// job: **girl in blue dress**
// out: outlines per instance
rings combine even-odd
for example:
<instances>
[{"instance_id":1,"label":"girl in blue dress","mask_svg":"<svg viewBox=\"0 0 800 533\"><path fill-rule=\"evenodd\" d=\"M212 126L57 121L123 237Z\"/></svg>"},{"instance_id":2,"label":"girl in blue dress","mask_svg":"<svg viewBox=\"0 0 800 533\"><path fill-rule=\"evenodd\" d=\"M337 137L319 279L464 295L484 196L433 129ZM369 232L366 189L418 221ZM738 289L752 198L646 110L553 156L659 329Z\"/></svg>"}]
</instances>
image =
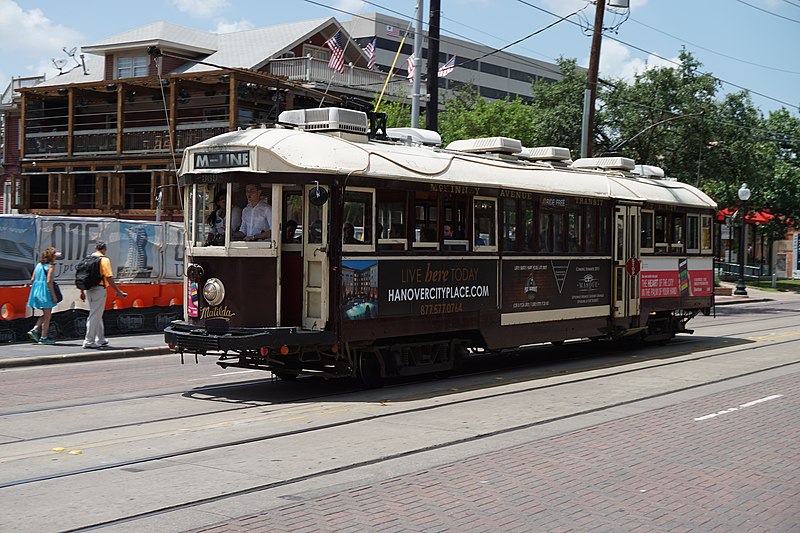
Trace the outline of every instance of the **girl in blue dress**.
<instances>
[{"instance_id":1,"label":"girl in blue dress","mask_svg":"<svg viewBox=\"0 0 800 533\"><path fill-rule=\"evenodd\" d=\"M47 336L52 310L57 305L56 294L53 280L54 270L53 266L56 259L56 248L48 247L42 252L40 261L36 266L31 279L32 285L27 305L32 308L42 310L43 314L38 319L33 329L28 332L28 336L35 342L42 344L54 344L55 340Z\"/></svg>"}]
</instances>

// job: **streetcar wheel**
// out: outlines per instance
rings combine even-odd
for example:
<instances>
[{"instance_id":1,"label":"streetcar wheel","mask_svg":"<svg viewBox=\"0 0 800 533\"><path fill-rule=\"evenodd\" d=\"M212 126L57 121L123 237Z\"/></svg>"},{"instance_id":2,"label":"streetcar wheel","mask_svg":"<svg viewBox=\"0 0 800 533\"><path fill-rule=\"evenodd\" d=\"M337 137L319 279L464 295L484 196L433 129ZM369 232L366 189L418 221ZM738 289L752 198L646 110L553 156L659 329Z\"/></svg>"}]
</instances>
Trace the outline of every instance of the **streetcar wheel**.
<instances>
[{"instance_id":1,"label":"streetcar wheel","mask_svg":"<svg viewBox=\"0 0 800 533\"><path fill-rule=\"evenodd\" d=\"M298 375L299 374L289 372L273 371L272 370L272 374L282 380L289 381L291 381L297 379Z\"/></svg>"},{"instance_id":2,"label":"streetcar wheel","mask_svg":"<svg viewBox=\"0 0 800 533\"><path fill-rule=\"evenodd\" d=\"M383 382L381 375L381 368L377 353L373 352L362 352L359 352L358 361L358 377L362 384L369 388L382 388Z\"/></svg>"}]
</instances>

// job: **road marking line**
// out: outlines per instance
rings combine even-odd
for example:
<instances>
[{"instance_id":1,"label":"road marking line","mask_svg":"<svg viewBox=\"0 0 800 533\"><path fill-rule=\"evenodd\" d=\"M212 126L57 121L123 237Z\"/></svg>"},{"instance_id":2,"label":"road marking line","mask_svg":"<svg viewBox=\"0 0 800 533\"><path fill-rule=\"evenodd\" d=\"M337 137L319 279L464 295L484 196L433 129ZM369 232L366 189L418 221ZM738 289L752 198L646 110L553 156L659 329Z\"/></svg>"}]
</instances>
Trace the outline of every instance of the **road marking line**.
<instances>
[{"instance_id":1,"label":"road marking line","mask_svg":"<svg viewBox=\"0 0 800 533\"><path fill-rule=\"evenodd\" d=\"M706 415L700 417L694 418L694 421L702 421L706 420L725 414L737 411L741 409L753 406L761 403L779 398L783 396L782 394L776 394L778 395L773 395L759 399L742 404L737 407L733 407L713 413Z\"/></svg>"}]
</instances>

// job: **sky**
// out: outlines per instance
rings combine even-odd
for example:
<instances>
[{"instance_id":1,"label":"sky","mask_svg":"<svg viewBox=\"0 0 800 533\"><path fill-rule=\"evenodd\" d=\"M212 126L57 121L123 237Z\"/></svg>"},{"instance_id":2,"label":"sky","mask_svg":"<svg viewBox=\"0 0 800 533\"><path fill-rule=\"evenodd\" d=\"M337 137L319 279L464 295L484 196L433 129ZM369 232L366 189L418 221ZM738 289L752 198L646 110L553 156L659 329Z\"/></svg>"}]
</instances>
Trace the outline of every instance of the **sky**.
<instances>
[{"instance_id":1,"label":"sky","mask_svg":"<svg viewBox=\"0 0 800 533\"><path fill-rule=\"evenodd\" d=\"M654 66L673 66L683 46L703 64L701 70L723 80L721 93L750 89L752 101L765 114L785 107L797 116L800 97L800 0L630 0L630 9L606 9L604 26L609 26L601 45L600 78L632 80L635 73ZM140 0L128 3L91 0L42 0L38 1L0 0L0 91L4 90L12 76L58 75L52 60L67 60L65 69L76 64L67 54L72 48L95 43L105 38L161 20L199 30L225 33L309 19L334 17L343 22L360 13L379 12L413 19L417 0L172 0ZM507 50L552 63L558 57L575 58L580 66L588 67L592 35L586 29L594 22L595 6L586 0L442 0L442 34L499 48L548 26L568 14L580 12ZM428 1L424 2L423 19L427 22Z\"/></svg>"}]
</instances>

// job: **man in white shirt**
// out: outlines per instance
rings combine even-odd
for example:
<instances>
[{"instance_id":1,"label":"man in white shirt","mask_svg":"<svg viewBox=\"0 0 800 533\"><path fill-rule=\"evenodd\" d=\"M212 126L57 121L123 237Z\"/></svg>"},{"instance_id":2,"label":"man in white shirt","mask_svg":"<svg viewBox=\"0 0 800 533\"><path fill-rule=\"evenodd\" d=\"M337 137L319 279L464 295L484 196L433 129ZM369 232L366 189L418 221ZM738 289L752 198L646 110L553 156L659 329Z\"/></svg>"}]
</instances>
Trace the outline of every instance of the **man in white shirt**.
<instances>
[{"instance_id":1,"label":"man in white shirt","mask_svg":"<svg viewBox=\"0 0 800 533\"><path fill-rule=\"evenodd\" d=\"M271 207L267 199L261 197L262 188L260 183L246 184L245 193L249 204L243 208L241 215L241 225L235 236L238 240L251 241L265 240L271 238L271 222L272 212Z\"/></svg>"}]
</instances>

